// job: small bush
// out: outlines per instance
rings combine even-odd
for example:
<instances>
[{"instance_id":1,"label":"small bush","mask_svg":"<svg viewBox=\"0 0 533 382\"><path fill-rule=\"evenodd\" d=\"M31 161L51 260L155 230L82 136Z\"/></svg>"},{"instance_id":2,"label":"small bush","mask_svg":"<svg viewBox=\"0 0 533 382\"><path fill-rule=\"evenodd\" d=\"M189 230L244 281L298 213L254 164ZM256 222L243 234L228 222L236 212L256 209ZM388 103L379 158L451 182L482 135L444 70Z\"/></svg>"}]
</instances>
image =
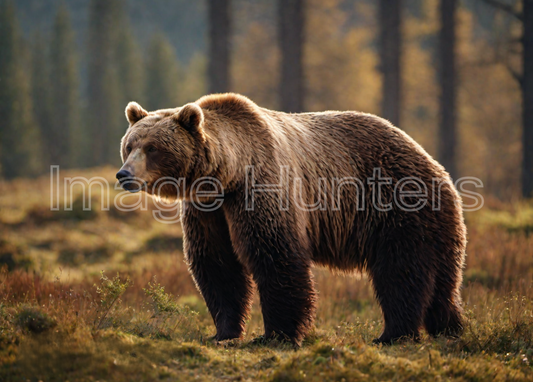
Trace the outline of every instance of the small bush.
<instances>
[{"instance_id":1,"label":"small bush","mask_svg":"<svg viewBox=\"0 0 533 382\"><path fill-rule=\"evenodd\" d=\"M168 235L159 235L151 238L146 241L144 245L144 250L154 252L173 252L182 250L183 246L182 238Z\"/></svg>"},{"instance_id":2,"label":"small bush","mask_svg":"<svg viewBox=\"0 0 533 382\"><path fill-rule=\"evenodd\" d=\"M142 215L138 209L132 210L125 210L118 208L116 204L115 203L111 203L109 207L109 209L108 213L111 218L116 219L122 221L130 221L138 218Z\"/></svg>"},{"instance_id":3,"label":"small bush","mask_svg":"<svg viewBox=\"0 0 533 382\"><path fill-rule=\"evenodd\" d=\"M4 264L7 265L8 271L12 271L16 269L23 269L27 271L31 269L33 265L32 259L26 254L26 250L22 247L14 244L8 241L0 239L0 269Z\"/></svg>"},{"instance_id":4,"label":"small bush","mask_svg":"<svg viewBox=\"0 0 533 382\"><path fill-rule=\"evenodd\" d=\"M41 333L53 328L57 323L45 313L34 307L23 307L16 315L15 319L17 326L24 330L34 333Z\"/></svg>"},{"instance_id":5,"label":"small bush","mask_svg":"<svg viewBox=\"0 0 533 382\"><path fill-rule=\"evenodd\" d=\"M78 266L84 263L96 263L100 262L109 258L113 255L113 250L106 245L101 245L95 248L83 249L67 248L60 250L58 258L58 263L74 266Z\"/></svg>"},{"instance_id":6,"label":"small bush","mask_svg":"<svg viewBox=\"0 0 533 382\"><path fill-rule=\"evenodd\" d=\"M153 302L154 312L154 317L169 314L178 313L180 312L180 308L176 302L171 294L165 292L164 287L157 283L156 284L156 279L154 276L154 281L148 284L148 288L143 289L146 295L151 298Z\"/></svg>"},{"instance_id":7,"label":"small bush","mask_svg":"<svg viewBox=\"0 0 533 382\"><path fill-rule=\"evenodd\" d=\"M112 279L109 279L102 270L100 279L101 281L100 285L95 285L97 294L99 295L100 299L96 304L96 312L93 324L93 330L98 330L102 328L106 322L106 319L113 308L120 302L120 298L124 293L128 287L132 285L131 281L128 277L125 281L121 281L119 274Z\"/></svg>"},{"instance_id":8,"label":"small bush","mask_svg":"<svg viewBox=\"0 0 533 382\"><path fill-rule=\"evenodd\" d=\"M148 283L148 287L143 289L146 295L151 298L151 310L152 314L149 322L143 321L136 322L131 330L132 333L142 337L147 337L170 340L178 333L186 339L195 339L203 337L197 326L198 313L191 310L188 306L178 304L173 296L165 291L164 287L160 285L154 276L153 282Z\"/></svg>"},{"instance_id":9,"label":"small bush","mask_svg":"<svg viewBox=\"0 0 533 382\"><path fill-rule=\"evenodd\" d=\"M98 201L94 196L91 200L91 209L84 209L84 203L83 196L79 194L72 203L72 210L66 210L62 209L58 211L52 211L49 206L39 205L34 206L28 210L25 221L30 222L36 225L39 225L51 222L68 221L82 221L95 219L98 215L99 206Z\"/></svg>"}]
</instances>

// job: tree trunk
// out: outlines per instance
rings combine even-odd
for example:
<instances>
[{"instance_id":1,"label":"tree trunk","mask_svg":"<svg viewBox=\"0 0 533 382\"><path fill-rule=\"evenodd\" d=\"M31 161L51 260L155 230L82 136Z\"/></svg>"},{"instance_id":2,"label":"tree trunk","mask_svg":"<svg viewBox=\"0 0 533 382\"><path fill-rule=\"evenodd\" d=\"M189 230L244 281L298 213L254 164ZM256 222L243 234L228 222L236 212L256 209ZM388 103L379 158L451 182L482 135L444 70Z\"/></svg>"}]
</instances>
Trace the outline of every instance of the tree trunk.
<instances>
[{"instance_id":1,"label":"tree trunk","mask_svg":"<svg viewBox=\"0 0 533 382\"><path fill-rule=\"evenodd\" d=\"M279 91L280 93L280 109L287 112L299 112L303 111L304 96L303 81L303 65L302 61L304 29L304 0L278 0L278 35L281 51L281 71Z\"/></svg>"},{"instance_id":2,"label":"tree trunk","mask_svg":"<svg viewBox=\"0 0 533 382\"><path fill-rule=\"evenodd\" d=\"M401 0L380 0L379 5L380 42L381 69L383 78L382 93L382 116L390 121L396 126L400 125L401 69L400 63L401 59Z\"/></svg>"},{"instance_id":3,"label":"tree trunk","mask_svg":"<svg viewBox=\"0 0 533 382\"><path fill-rule=\"evenodd\" d=\"M120 104L120 91L114 55L118 33L121 26L121 18L124 13L122 0L92 0L89 5L88 46L87 78L87 94L88 120L87 125L91 127L91 140L90 145L91 165L94 166L112 163L116 165L121 162L116 148L125 130L121 109L125 106Z\"/></svg>"},{"instance_id":4,"label":"tree trunk","mask_svg":"<svg viewBox=\"0 0 533 382\"><path fill-rule=\"evenodd\" d=\"M230 91L230 45L231 23L231 0L208 0L209 41L208 88L209 93L221 93Z\"/></svg>"},{"instance_id":5,"label":"tree trunk","mask_svg":"<svg viewBox=\"0 0 533 382\"><path fill-rule=\"evenodd\" d=\"M523 0L523 74L521 86L522 86L523 106L523 152L522 175L522 192L523 196L528 198L533 196L533 0Z\"/></svg>"},{"instance_id":6,"label":"tree trunk","mask_svg":"<svg viewBox=\"0 0 533 382\"><path fill-rule=\"evenodd\" d=\"M456 91L457 87L455 53L456 38L455 31L455 19L457 4L457 0L440 0L440 10L441 26L439 36L439 56L440 66L439 77L441 90L440 99L440 113L438 141L438 159L455 180L457 176L456 148L457 142L457 134Z\"/></svg>"}]
</instances>

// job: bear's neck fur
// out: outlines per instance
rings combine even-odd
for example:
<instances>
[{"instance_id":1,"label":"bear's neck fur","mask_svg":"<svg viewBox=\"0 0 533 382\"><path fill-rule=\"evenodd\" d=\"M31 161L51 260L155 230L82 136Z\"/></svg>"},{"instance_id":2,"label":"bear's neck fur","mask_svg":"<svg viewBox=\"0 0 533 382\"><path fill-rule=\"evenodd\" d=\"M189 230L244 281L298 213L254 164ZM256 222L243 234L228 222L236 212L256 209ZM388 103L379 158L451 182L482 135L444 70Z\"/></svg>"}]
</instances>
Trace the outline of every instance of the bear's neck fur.
<instances>
[{"instance_id":1,"label":"bear's neck fur","mask_svg":"<svg viewBox=\"0 0 533 382\"><path fill-rule=\"evenodd\" d=\"M241 179L244 171L243 162L252 165L261 165L270 157L273 152L274 141L271 130L260 109L255 103L243 96L231 93L204 96L196 102L202 109L205 119L204 128L207 139L205 143L200 144L198 161L192 178L211 177L218 179L226 190L231 191L235 184L235 179Z\"/></svg>"}]
</instances>

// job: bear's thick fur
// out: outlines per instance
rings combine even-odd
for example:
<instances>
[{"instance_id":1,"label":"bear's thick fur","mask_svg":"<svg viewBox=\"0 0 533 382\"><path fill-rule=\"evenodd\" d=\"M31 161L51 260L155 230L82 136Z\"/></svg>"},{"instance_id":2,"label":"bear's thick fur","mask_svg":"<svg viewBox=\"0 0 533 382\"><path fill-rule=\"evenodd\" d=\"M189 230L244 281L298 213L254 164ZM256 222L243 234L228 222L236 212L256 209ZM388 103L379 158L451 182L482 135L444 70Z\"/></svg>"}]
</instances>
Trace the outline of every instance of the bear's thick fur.
<instances>
[{"instance_id":1,"label":"bear's thick fur","mask_svg":"<svg viewBox=\"0 0 533 382\"><path fill-rule=\"evenodd\" d=\"M365 113L332 111L317 113L289 114L261 108L245 97L235 94L208 95L180 108L147 112L134 102L125 109L130 125L123 139L121 151L124 165L117 176L126 189L158 194L169 199L181 198L185 257L192 275L212 315L217 331L215 338L221 340L242 337L250 310L254 281L259 291L266 338L280 336L299 344L312 325L316 306L316 296L311 268L314 263L344 272L361 271L368 273L384 316L384 330L376 342L389 343L402 337L417 338L422 325L432 335L458 335L462 329L460 288L465 255L466 233L459 196L444 168L410 137L384 119ZM193 183L203 177L216 178L224 196L207 195ZM157 189L157 181L163 177L182 179L179 188L166 185ZM203 208L216 199L223 200L217 208ZM136 177L138 186L127 186L129 177Z\"/></svg>"}]
</instances>

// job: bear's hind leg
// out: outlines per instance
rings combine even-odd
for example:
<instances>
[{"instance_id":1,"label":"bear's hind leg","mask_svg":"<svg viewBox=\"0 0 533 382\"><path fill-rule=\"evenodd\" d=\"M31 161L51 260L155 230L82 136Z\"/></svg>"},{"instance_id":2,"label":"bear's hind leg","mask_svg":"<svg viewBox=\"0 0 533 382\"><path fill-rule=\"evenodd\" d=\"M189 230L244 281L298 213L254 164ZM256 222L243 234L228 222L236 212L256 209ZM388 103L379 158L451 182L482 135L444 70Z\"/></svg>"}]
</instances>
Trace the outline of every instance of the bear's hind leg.
<instances>
[{"instance_id":1,"label":"bear's hind leg","mask_svg":"<svg viewBox=\"0 0 533 382\"><path fill-rule=\"evenodd\" d=\"M426 312L424 323L426 329L429 334L433 336L443 335L450 336L459 336L463 330L461 299L459 292L459 287L461 283L460 270L447 269L440 271L437 275L432 301Z\"/></svg>"},{"instance_id":2,"label":"bear's hind leg","mask_svg":"<svg viewBox=\"0 0 533 382\"><path fill-rule=\"evenodd\" d=\"M392 246L393 250L383 253L376 257L376 261L369 265L369 271L374 287L376 296L383 313L385 327L380 337L374 340L374 343L390 344L403 338L409 338L415 341L419 339L419 330L422 325L425 312L429 305L434 282L434 277L430 269L425 268L421 256L402 254L395 250L399 246Z\"/></svg>"},{"instance_id":3,"label":"bear's hind leg","mask_svg":"<svg viewBox=\"0 0 533 382\"><path fill-rule=\"evenodd\" d=\"M189 203L183 201L183 209L182 222L184 233L184 250L189 269L204 299L215 324L217 332L214 338L219 341L241 337L245 328L245 322L249 314L253 292L252 279L248 271L237 258L232 246L226 221L222 211L204 212L200 211Z\"/></svg>"}]
</instances>

